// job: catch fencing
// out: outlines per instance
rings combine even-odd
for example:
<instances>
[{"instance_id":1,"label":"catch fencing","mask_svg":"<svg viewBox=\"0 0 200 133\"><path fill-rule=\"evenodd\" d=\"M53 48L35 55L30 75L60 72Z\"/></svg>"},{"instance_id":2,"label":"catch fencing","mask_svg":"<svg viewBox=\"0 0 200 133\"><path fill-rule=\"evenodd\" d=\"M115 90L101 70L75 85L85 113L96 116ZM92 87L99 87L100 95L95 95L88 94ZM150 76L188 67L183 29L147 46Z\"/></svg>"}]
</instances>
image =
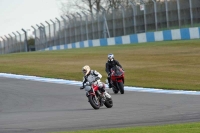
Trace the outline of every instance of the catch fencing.
<instances>
[{"instance_id":1,"label":"catch fencing","mask_svg":"<svg viewBox=\"0 0 200 133\"><path fill-rule=\"evenodd\" d=\"M120 8L116 9L106 10L103 8L99 11L93 14L82 12L75 14L62 16L49 21L32 26L34 30L35 44L35 50L41 50L47 48L66 44L70 44L78 42L82 42L88 40L92 40L104 38L110 38L114 37L147 32L154 31L161 31L171 29L178 29L186 27L200 27L200 0L161 0L157 1L155 0L151 0L147 2L140 1L139 3L130 1L128 6L121 5ZM5 51L6 47L11 45L9 39L5 39L1 44L1 53L10 53L16 51L12 49ZM18 52L21 46L16 44L20 41L15 41L15 43L11 43L16 47L18 47ZM20 52L24 51L23 48Z\"/></svg>"},{"instance_id":2,"label":"catch fencing","mask_svg":"<svg viewBox=\"0 0 200 133\"><path fill-rule=\"evenodd\" d=\"M9 34L7 36L5 35L4 37L0 37L2 41L0 41L0 54L16 53L21 52L26 52L26 47L25 34L23 34L18 32L14 33L13 31L13 35L15 36L13 36Z\"/></svg>"}]
</instances>

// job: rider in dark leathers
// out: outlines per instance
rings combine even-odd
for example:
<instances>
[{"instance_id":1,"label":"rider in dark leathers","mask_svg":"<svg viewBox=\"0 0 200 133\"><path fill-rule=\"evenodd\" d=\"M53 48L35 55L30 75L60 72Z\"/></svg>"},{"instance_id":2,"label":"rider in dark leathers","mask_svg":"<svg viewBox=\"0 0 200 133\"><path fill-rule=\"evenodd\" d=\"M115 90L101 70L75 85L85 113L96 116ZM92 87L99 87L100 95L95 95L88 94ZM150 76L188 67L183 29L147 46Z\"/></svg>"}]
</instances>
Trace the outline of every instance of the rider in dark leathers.
<instances>
[{"instance_id":1,"label":"rider in dark leathers","mask_svg":"<svg viewBox=\"0 0 200 133\"><path fill-rule=\"evenodd\" d=\"M122 68L122 66L118 61L114 59L114 55L111 53L109 54L108 55L108 61L106 63L105 70L108 76L107 75L108 85L110 89L112 86L110 82L111 70L111 68L117 65L118 66L121 68Z\"/></svg>"}]
</instances>

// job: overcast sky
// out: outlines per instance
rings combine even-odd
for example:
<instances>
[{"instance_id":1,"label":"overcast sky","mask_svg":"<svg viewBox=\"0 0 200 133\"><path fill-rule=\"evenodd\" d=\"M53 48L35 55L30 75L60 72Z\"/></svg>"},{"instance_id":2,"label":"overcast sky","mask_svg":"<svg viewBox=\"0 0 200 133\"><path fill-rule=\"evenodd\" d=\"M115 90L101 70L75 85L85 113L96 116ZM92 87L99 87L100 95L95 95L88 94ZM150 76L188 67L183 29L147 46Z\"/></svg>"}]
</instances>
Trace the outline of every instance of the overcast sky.
<instances>
[{"instance_id":1,"label":"overcast sky","mask_svg":"<svg viewBox=\"0 0 200 133\"><path fill-rule=\"evenodd\" d=\"M29 29L34 30L30 27L33 25L34 27L36 24L45 23L46 20L55 19L55 17L59 17L60 15L59 4L57 0L0 0L0 37L10 34L13 35L12 32L14 32L18 31L23 33L21 29L24 28L25 30L27 29Z\"/></svg>"}]
</instances>

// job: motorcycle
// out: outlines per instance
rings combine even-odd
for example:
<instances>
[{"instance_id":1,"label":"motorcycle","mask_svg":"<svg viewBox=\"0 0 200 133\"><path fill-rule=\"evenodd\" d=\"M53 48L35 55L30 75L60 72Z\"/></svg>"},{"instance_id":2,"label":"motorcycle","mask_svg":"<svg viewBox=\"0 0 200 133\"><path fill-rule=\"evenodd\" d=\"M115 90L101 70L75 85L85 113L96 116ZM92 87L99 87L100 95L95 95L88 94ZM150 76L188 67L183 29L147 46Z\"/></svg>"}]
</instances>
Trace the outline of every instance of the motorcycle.
<instances>
[{"instance_id":1,"label":"motorcycle","mask_svg":"<svg viewBox=\"0 0 200 133\"><path fill-rule=\"evenodd\" d=\"M86 92L86 96L88 97L88 101L94 109L98 109L104 105L108 108L111 108L113 105L113 101L111 97L111 95L106 92L103 93L106 95L102 96L102 93L100 89L99 91L99 87L96 85L99 83L95 82L91 82L93 83L87 82L86 82L84 86L84 88Z\"/></svg>"},{"instance_id":2,"label":"motorcycle","mask_svg":"<svg viewBox=\"0 0 200 133\"><path fill-rule=\"evenodd\" d=\"M124 70L118 66L114 66L116 67L111 68L111 75L110 84L111 82L113 92L116 94L120 91L121 94L124 94Z\"/></svg>"}]
</instances>

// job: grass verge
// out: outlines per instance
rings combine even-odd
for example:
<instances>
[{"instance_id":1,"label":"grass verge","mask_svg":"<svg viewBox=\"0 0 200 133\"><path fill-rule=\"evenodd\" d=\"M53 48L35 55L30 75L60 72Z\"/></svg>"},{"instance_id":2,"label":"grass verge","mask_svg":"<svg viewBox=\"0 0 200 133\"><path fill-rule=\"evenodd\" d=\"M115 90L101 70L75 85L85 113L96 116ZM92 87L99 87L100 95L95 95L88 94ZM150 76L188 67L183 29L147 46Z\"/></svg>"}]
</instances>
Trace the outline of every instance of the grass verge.
<instances>
[{"instance_id":1,"label":"grass verge","mask_svg":"<svg viewBox=\"0 0 200 133\"><path fill-rule=\"evenodd\" d=\"M109 129L93 130L74 131L64 132L53 132L56 133L199 133L200 131L200 123L188 123L186 124L178 124L170 125L156 126L140 127L121 128Z\"/></svg>"},{"instance_id":2,"label":"grass verge","mask_svg":"<svg viewBox=\"0 0 200 133\"><path fill-rule=\"evenodd\" d=\"M82 74L81 70L83 66L87 64L92 68L100 72L103 76L102 81L106 80L105 64L107 60L107 53L113 53L115 57L122 65L125 70L125 86L133 86L153 88L169 89L192 90L200 90L200 47L200 40L190 40L188 41L175 41L157 42L136 44L120 45L101 47L92 47L88 48L76 49L54 51L19 53L3 55L0 56L0 73L8 73L28 75L39 76L44 77L65 79L82 81Z\"/></svg>"}]
</instances>

